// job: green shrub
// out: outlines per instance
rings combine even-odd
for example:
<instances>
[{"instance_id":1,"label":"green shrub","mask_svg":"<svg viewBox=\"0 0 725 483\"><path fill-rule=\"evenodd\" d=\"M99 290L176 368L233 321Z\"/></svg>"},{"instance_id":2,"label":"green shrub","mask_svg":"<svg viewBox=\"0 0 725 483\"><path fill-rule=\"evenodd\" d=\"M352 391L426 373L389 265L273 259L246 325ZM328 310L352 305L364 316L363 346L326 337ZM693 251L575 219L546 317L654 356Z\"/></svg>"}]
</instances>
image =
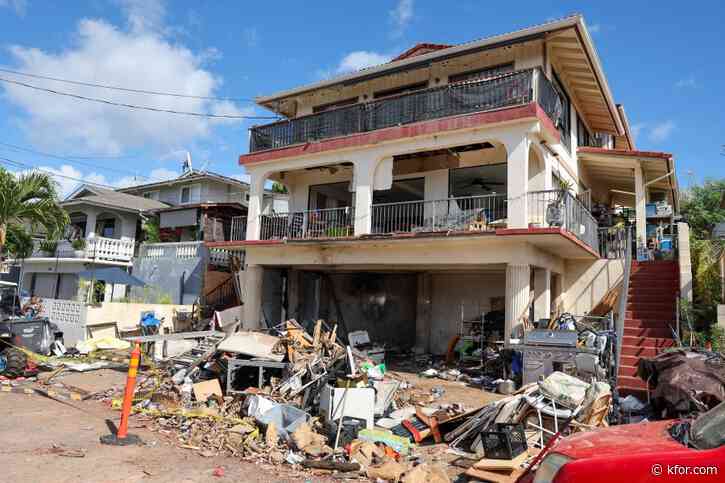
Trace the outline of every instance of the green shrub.
<instances>
[{"instance_id":1,"label":"green shrub","mask_svg":"<svg viewBox=\"0 0 725 483\"><path fill-rule=\"evenodd\" d=\"M80 239L76 239L71 242L71 245L74 250L84 250L86 247L86 241L83 239L78 238Z\"/></svg>"},{"instance_id":2,"label":"green shrub","mask_svg":"<svg viewBox=\"0 0 725 483\"><path fill-rule=\"evenodd\" d=\"M42 240L39 244L39 249L44 252L50 253L51 254L55 254L57 247L57 241L53 240Z\"/></svg>"}]
</instances>

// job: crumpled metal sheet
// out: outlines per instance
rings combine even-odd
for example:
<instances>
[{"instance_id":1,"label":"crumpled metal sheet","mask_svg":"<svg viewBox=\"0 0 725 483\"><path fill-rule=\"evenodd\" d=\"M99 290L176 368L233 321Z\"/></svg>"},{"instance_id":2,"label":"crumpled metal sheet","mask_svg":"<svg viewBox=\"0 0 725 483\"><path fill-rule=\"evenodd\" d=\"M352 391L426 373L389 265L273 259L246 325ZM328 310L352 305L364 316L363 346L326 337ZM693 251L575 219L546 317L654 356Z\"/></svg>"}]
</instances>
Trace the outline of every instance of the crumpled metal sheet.
<instances>
[{"instance_id":1,"label":"crumpled metal sheet","mask_svg":"<svg viewBox=\"0 0 725 483\"><path fill-rule=\"evenodd\" d=\"M725 400L725 359L716 353L681 349L660 354L652 359L639 359L637 376L653 385L652 398L662 401L675 413L672 417L693 412L704 412Z\"/></svg>"}]
</instances>

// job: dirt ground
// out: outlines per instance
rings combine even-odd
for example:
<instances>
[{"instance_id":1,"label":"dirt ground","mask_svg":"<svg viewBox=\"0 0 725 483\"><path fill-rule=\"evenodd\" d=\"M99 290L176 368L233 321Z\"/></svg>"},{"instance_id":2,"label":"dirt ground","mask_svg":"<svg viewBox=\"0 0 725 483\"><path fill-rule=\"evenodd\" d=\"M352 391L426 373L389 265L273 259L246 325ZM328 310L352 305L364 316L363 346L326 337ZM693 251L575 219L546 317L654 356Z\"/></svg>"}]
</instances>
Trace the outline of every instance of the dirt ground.
<instances>
[{"instance_id":1,"label":"dirt ground","mask_svg":"<svg viewBox=\"0 0 725 483\"><path fill-rule=\"evenodd\" d=\"M0 465L3 481L24 482L178 482L235 481L254 482L341 481L327 476L296 471L287 464L275 466L266 463L244 462L234 458L221 456L203 457L196 452L177 447L174 437L146 431L141 420L131 417L130 432L142 437L144 446L116 447L101 445L98 437L109 432L106 422L107 418L117 424L120 412L112 410L99 401L69 401L75 408L35 394L0 393ZM478 407L499 396L463 386L459 383L435 379L425 379L413 374L403 374L404 378L424 392L436 387L444 387L445 393L438 403L455 402L462 403L469 407ZM105 369L81 374L69 374L62 376L62 382L92 393L125 384L125 373ZM444 464L457 457L448 453L445 445L421 446L418 451L429 461L434 460ZM62 454L64 450L83 450L85 457L76 457ZM217 466L224 468L224 477L215 477L212 473ZM450 476L454 478L463 470L449 466Z\"/></svg>"}]
</instances>

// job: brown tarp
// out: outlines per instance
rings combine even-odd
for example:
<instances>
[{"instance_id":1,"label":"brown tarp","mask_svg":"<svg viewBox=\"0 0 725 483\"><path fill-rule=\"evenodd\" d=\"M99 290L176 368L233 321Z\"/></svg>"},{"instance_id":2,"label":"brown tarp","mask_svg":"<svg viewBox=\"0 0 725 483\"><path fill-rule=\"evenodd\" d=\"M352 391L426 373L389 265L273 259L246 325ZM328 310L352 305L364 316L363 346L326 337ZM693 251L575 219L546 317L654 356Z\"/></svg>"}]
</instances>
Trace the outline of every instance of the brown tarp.
<instances>
[{"instance_id":1,"label":"brown tarp","mask_svg":"<svg viewBox=\"0 0 725 483\"><path fill-rule=\"evenodd\" d=\"M715 406L725 400L725 360L721 354L680 349L663 353L651 359L640 359L638 366L638 376L644 380L650 382L650 386L654 388L652 395L653 399L679 415L694 412L703 412Z\"/></svg>"}]
</instances>

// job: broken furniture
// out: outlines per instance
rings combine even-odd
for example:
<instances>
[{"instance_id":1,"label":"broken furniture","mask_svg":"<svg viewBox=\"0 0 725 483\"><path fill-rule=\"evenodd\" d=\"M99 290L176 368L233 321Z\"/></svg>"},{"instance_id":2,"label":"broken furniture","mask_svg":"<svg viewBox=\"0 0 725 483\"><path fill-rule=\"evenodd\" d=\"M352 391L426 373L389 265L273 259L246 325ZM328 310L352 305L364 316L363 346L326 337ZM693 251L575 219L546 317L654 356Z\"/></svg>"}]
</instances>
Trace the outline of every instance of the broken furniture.
<instances>
[{"instance_id":1,"label":"broken furniture","mask_svg":"<svg viewBox=\"0 0 725 483\"><path fill-rule=\"evenodd\" d=\"M368 332L364 330L350 332L348 335L348 341L351 347L362 353L367 358L374 362L374 364L380 364L385 362L385 355L386 351L384 347L380 345L371 343L371 342Z\"/></svg>"},{"instance_id":2,"label":"broken furniture","mask_svg":"<svg viewBox=\"0 0 725 483\"><path fill-rule=\"evenodd\" d=\"M242 371L249 368L257 372L257 378L256 387L260 389L268 385L273 374L281 379L287 377L291 365L288 363L256 358L254 359L229 359L227 362L227 373L226 394L239 394L244 393L246 388L242 389L235 389Z\"/></svg>"},{"instance_id":3,"label":"broken furniture","mask_svg":"<svg viewBox=\"0 0 725 483\"><path fill-rule=\"evenodd\" d=\"M366 429L372 429L374 425L375 391L373 388L356 388L352 387L346 388L334 388L328 384L323 387L320 397L320 414L324 416L327 421L335 421L343 417L351 417L366 420Z\"/></svg>"}]
</instances>

